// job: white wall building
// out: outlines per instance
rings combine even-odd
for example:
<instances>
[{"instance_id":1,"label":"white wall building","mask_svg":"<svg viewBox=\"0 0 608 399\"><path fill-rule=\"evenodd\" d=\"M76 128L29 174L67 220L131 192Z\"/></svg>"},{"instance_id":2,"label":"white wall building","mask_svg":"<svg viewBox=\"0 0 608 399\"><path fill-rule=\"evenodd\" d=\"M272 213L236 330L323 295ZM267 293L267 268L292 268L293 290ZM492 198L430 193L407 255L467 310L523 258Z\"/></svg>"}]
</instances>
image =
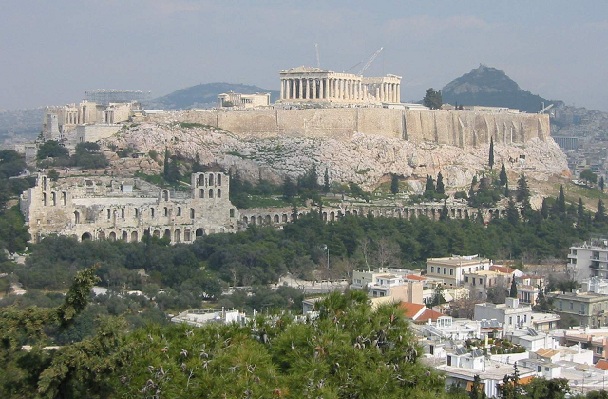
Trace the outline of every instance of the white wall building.
<instances>
[{"instance_id":1,"label":"white wall building","mask_svg":"<svg viewBox=\"0 0 608 399\"><path fill-rule=\"evenodd\" d=\"M461 256L455 255L450 257L440 258L431 258L427 259L427 276L430 278L438 278L443 279L444 285L450 288L460 286L464 284L464 274L477 272L483 270L488 270L492 264L489 259L483 258L478 255Z\"/></svg>"},{"instance_id":2,"label":"white wall building","mask_svg":"<svg viewBox=\"0 0 608 399\"><path fill-rule=\"evenodd\" d=\"M520 305L518 298L505 298L505 304L489 304L491 303L476 304L474 312L474 320L488 320L495 319L503 325L503 330L506 334L507 331L513 331L517 328L532 327L532 310L530 306L526 305Z\"/></svg>"}]
</instances>

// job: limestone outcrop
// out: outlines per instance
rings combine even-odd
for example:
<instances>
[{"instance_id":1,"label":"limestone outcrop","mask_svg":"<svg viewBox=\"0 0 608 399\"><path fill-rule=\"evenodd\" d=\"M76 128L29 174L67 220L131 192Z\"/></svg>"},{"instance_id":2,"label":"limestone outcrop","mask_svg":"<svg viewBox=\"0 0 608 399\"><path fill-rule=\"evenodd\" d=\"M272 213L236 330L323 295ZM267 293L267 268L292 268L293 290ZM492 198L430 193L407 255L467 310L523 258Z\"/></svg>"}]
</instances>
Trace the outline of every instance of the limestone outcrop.
<instances>
[{"instance_id":1,"label":"limestone outcrop","mask_svg":"<svg viewBox=\"0 0 608 399\"><path fill-rule=\"evenodd\" d=\"M372 189L392 173L400 175L409 180L412 191L419 191L427 174L435 177L440 170L447 186L453 189L468 187L472 177L487 166L489 146L485 142L470 143L462 147L433 141L412 141L397 137L358 132L332 137L330 128L326 134L309 136L284 134L280 135L237 134L210 126L181 124L169 117L165 119L140 123L129 128L104 141L106 145L132 149L147 155L152 149L161 155L166 147L171 152L194 160L197 154L202 164L216 163L227 170L238 170L240 176L254 181L261 177L278 182L286 175L297 177L315 165L321 180L326 167L332 181L345 183L354 182L367 189ZM505 143L499 139L495 139L495 167L499 167L503 162L510 173L520 173L533 174L535 179L546 180L551 176L569 173L565 156L551 137L538 135L521 142ZM132 173L137 170L160 172L160 164L145 158L123 158L113 161L116 169L126 173Z\"/></svg>"}]
</instances>

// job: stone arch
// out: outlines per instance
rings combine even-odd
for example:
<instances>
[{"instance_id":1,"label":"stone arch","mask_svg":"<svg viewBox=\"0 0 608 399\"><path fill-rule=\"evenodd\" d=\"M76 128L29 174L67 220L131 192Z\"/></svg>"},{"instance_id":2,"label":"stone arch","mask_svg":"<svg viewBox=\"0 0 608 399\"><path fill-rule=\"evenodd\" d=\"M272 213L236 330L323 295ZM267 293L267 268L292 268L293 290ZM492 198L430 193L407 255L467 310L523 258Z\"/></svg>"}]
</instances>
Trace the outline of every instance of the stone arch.
<instances>
[{"instance_id":1,"label":"stone arch","mask_svg":"<svg viewBox=\"0 0 608 399\"><path fill-rule=\"evenodd\" d=\"M108 239L111 241L116 241L116 233L113 231L109 233Z\"/></svg>"},{"instance_id":2,"label":"stone arch","mask_svg":"<svg viewBox=\"0 0 608 399\"><path fill-rule=\"evenodd\" d=\"M244 224L248 224L249 220L247 216L243 216L243 220L242 218Z\"/></svg>"},{"instance_id":3,"label":"stone arch","mask_svg":"<svg viewBox=\"0 0 608 399\"><path fill-rule=\"evenodd\" d=\"M181 231L180 229L176 229L174 232L174 242L178 243L181 242Z\"/></svg>"},{"instance_id":4,"label":"stone arch","mask_svg":"<svg viewBox=\"0 0 608 399\"><path fill-rule=\"evenodd\" d=\"M262 225L263 224L263 220L262 216L258 216L257 219L257 223L258 225Z\"/></svg>"},{"instance_id":5,"label":"stone arch","mask_svg":"<svg viewBox=\"0 0 608 399\"><path fill-rule=\"evenodd\" d=\"M256 225L257 223L256 218L257 217L253 216L251 218L251 223L252 225Z\"/></svg>"},{"instance_id":6,"label":"stone arch","mask_svg":"<svg viewBox=\"0 0 608 399\"><path fill-rule=\"evenodd\" d=\"M138 242L139 240L138 231L132 231L131 234L131 242Z\"/></svg>"},{"instance_id":7,"label":"stone arch","mask_svg":"<svg viewBox=\"0 0 608 399\"><path fill-rule=\"evenodd\" d=\"M56 192L52 191L54 192L51 192L51 206L56 206L57 204Z\"/></svg>"},{"instance_id":8,"label":"stone arch","mask_svg":"<svg viewBox=\"0 0 608 399\"><path fill-rule=\"evenodd\" d=\"M199 174L197 180L197 186L204 186L204 174Z\"/></svg>"},{"instance_id":9,"label":"stone arch","mask_svg":"<svg viewBox=\"0 0 608 399\"><path fill-rule=\"evenodd\" d=\"M128 232L125 230L123 230L122 233L122 241L127 242L128 242Z\"/></svg>"},{"instance_id":10,"label":"stone arch","mask_svg":"<svg viewBox=\"0 0 608 399\"><path fill-rule=\"evenodd\" d=\"M163 190L162 193L162 197L163 201L169 201L169 191L167 190Z\"/></svg>"},{"instance_id":11,"label":"stone arch","mask_svg":"<svg viewBox=\"0 0 608 399\"><path fill-rule=\"evenodd\" d=\"M74 211L74 222L75 224L79 224L80 222L80 215L79 211Z\"/></svg>"},{"instance_id":12,"label":"stone arch","mask_svg":"<svg viewBox=\"0 0 608 399\"><path fill-rule=\"evenodd\" d=\"M199 189L199 198L204 198L204 196L205 190L203 189Z\"/></svg>"},{"instance_id":13,"label":"stone arch","mask_svg":"<svg viewBox=\"0 0 608 399\"><path fill-rule=\"evenodd\" d=\"M335 219L335 215L334 211L331 211L330 214L330 221L334 221Z\"/></svg>"},{"instance_id":14,"label":"stone arch","mask_svg":"<svg viewBox=\"0 0 608 399\"><path fill-rule=\"evenodd\" d=\"M200 236L201 238L204 234L204 230L202 228L198 228L195 233L197 240Z\"/></svg>"},{"instance_id":15,"label":"stone arch","mask_svg":"<svg viewBox=\"0 0 608 399\"><path fill-rule=\"evenodd\" d=\"M153 235L154 237L159 238L160 238L161 233L160 230L156 229L155 231L154 229Z\"/></svg>"},{"instance_id":16,"label":"stone arch","mask_svg":"<svg viewBox=\"0 0 608 399\"><path fill-rule=\"evenodd\" d=\"M171 233L170 229L165 229L164 231L163 238L167 238L167 239L171 240Z\"/></svg>"},{"instance_id":17,"label":"stone arch","mask_svg":"<svg viewBox=\"0 0 608 399\"><path fill-rule=\"evenodd\" d=\"M208 181L208 185L210 186L214 186L214 175L212 172L210 175L209 173Z\"/></svg>"},{"instance_id":18,"label":"stone arch","mask_svg":"<svg viewBox=\"0 0 608 399\"><path fill-rule=\"evenodd\" d=\"M213 198L214 196L213 189L209 189L208 194L208 198Z\"/></svg>"},{"instance_id":19,"label":"stone arch","mask_svg":"<svg viewBox=\"0 0 608 399\"><path fill-rule=\"evenodd\" d=\"M275 214L274 217L274 222L275 224L279 223L280 219L278 214Z\"/></svg>"},{"instance_id":20,"label":"stone arch","mask_svg":"<svg viewBox=\"0 0 608 399\"><path fill-rule=\"evenodd\" d=\"M357 210L353 210L352 212L353 216L357 216L358 215L358 211Z\"/></svg>"},{"instance_id":21,"label":"stone arch","mask_svg":"<svg viewBox=\"0 0 608 399\"><path fill-rule=\"evenodd\" d=\"M85 232L81 237L81 241L87 241L92 239L92 235L88 232Z\"/></svg>"},{"instance_id":22,"label":"stone arch","mask_svg":"<svg viewBox=\"0 0 608 399\"><path fill-rule=\"evenodd\" d=\"M98 239L101 240L105 240L106 238L105 233L104 231L100 231L98 235Z\"/></svg>"},{"instance_id":23,"label":"stone arch","mask_svg":"<svg viewBox=\"0 0 608 399\"><path fill-rule=\"evenodd\" d=\"M223 174L219 173L217 175L217 185L220 186L222 185L222 175Z\"/></svg>"},{"instance_id":24,"label":"stone arch","mask_svg":"<svg viewBox=\"0 0 608 399\"><path fill-rule=\"evenodd\" d=\"M322 220L326 222L328 221L328 215L326 211L325 210L322 214Z\"/></svg>"},{"instance_id":25,"label":"stone arch","mask_svg":"<svg viewBox=\"0 0 608 399\"><path fill-rule=\"evenodd\" d=\"M281 221L284 223L288 222L288 215L286 214L282 214Z\"/></svg>"},{"instance_id":26,"label":"stone arch","mask_svg":"<svg viewBox=\"0 0 608 399\"><path fill-rule=\"evenodd\" d=\"M270 225L271 223L271 217L270 215L266 215L264 219L265 224Z\"/></svg>"}]
</instances>

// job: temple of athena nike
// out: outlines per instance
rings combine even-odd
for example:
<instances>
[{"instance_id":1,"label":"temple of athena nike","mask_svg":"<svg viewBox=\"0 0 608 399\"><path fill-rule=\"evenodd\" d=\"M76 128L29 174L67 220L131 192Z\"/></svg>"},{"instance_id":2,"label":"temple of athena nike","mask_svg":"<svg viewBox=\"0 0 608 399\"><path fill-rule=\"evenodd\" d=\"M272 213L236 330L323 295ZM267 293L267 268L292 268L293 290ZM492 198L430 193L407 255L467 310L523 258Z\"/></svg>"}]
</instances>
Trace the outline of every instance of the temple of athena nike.
<instances>
[{"instance_id":1,"label":"temple of athena nike","mask_svg":"<svg viewBox=\"0 0 608 399\"><path fill-rule=\"evenodd\" d=\"M348 104L373 104L400 103L400 91L401 77L391 74L381 77L364 77L360 75L342 72L337 72L311 67L303 66L280 71L280 103L325 103Z\"/></svg>"}]
</instances>

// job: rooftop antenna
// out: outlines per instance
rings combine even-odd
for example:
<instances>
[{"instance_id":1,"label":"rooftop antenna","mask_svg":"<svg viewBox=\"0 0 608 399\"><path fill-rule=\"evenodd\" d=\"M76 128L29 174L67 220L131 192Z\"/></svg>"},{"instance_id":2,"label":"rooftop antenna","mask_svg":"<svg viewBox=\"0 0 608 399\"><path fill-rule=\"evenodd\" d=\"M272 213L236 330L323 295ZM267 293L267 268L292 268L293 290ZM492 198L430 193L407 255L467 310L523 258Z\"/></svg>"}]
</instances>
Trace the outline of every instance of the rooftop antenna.
<instances>
[{"instance_id":1,"label":"rooftop antenna","mask_svg":"<svg viewBox=\"0 0 608 399\"><path fill-rule=\"evenodd\" d=\"M358 75L362 75L370 66L377 56L382 52L383 48L382 46L381 48L376 51L370 58L366 64L364 66L358 73Z\"/></svg>"},{"instance_id":2,"label":"rooftop antenna","mask_svg":"<svg viewBox=\"0 0 608 399\"><path fill-rule=\"evenodd\" d=\"M317 43L313 44L315 45L316 61L316 67L320 69L320 60L318 48L318 44Z\"/></svg>"}]
</instances>

